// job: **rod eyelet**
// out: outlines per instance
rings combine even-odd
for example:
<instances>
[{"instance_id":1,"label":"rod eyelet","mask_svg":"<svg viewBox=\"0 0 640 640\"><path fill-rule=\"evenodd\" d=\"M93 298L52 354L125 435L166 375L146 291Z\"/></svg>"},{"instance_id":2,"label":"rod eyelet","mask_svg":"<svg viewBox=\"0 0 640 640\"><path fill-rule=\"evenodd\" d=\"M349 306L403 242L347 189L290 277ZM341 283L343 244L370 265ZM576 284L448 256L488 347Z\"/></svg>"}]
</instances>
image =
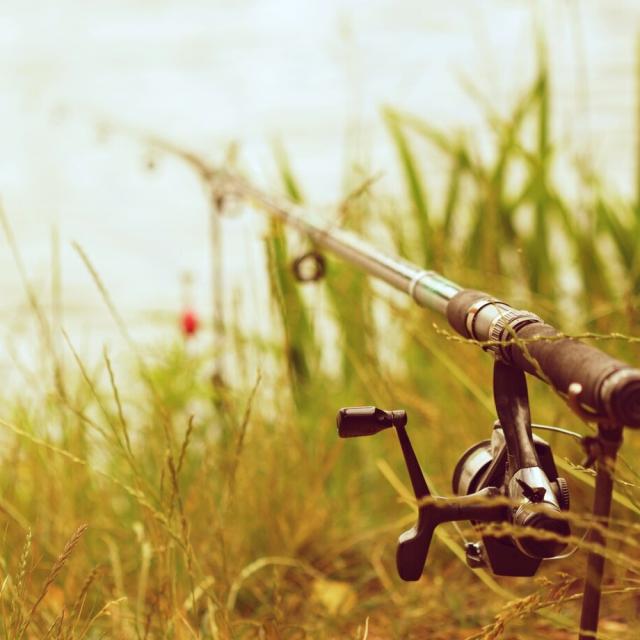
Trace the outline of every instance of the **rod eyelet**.
<instances>
[{"instance_id":1,"label":"rod eyelet","mask_svg":"<svg viewBox=\"0 0 640 640\"><path fill-rule=\"evenodd\" d=\"M299 282L303 283L320 281L325 276L326 270L326 259L322 254L315 250L311 250L293 260L291 267L295 278Z\"/></svg>"}]
</instances>

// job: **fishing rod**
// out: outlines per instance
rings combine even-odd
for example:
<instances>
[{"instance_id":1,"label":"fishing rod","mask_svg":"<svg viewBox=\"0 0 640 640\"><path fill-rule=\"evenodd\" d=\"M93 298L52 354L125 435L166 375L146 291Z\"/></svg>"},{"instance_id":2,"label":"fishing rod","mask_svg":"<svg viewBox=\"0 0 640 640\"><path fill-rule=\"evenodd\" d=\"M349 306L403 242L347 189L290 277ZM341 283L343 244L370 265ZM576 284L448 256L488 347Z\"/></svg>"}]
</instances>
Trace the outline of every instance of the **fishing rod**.
<instances>
[{"instance_id":1,"label":"fishing rod","mask_svg":"<svg viewBox=\"0 0 640 640\"><path fill-rule=\"evenodd\" d=\"M346 229L327 227L316 221L299 205L267 195L236 177L226 184L280 221L307 236L320 250L325 250L408 295L416 304L444 315L453 329L464 338L475 340L494 356L493 392L498 417L490 439L476 444L461 456L453 475L454 498L435 497L430 491L406 431L407 416L403 410L386 411L373 407L350 407L341 409L336 420L340 437L370 436L384 429L395 427L419 509L417 524L400 536L396 556L399 575L406 580L418 580L422 574L434 529L443 522L466 520L478 523L507 523L523 529L524 536L482 535L482 542L466 544L467 563L473 568L489 566L496 575L533 576L542 560L563 557L571 531L566 513L570 500L567 481L558 475L550 445L533 433L525 373L532 374L552 386L581 418L598 423L598 436L582 439L588 455L587 466L596 465L596 479L593 514L596 523L607 525L611 510L614 464L624 427L640 428L640 371L598 349L564 335L530 311L517 309L485 292L466 289L433 270L427 270L379 250ZM595 549L589 552L584 586L579 638L583 640L597 636L606 539L601 525L588 532Z\"/></svg>"},{"instance_id":2,"label":"fishing rod","mask_svg":"<svg viewBox=\"0 0 640 640\"><path fill-rule=\"evenodd\" d=\"M386 411L372 406L340 408L337 417L338 435L345 438L368 436L390 428L395 428L418 506L418 523L399 537L396 558L398 573L403 580L418 580L422 575L434 531L440 523L469 520L477 527L482 541L466 543L466 559L471 568L489 567L497 576L533 576L543 560L563 558L571 535L568 512L571 500L566 480L558 475L550 445L532 431L536 427L568 433L564 430L531 423L526 372L548 383L583 420L597 423L597 436L579 437L588 456L584 466L597 469L592 513L595 524L589 529L589 549L583 592L579 640L597 637L607 529L611 508L615 459L622 443L624 427L640 428L640 370L593 347L566 336L529 311L517 309L490 294L460 286L442 275L381 251L345 229L327 225L312 217L308 210L286 199L264 193L239 175L208 165L203 159L162 140L146 138L152 146L181 158L199 172L217 208L230 198L248 202L310 239L316 249L308 254L316 264L316 276L303 276L298 259L294 271L300 280L314 279L324 273L323 249L408 295L416 304L444 315L453 329L464 338L475 341L494 357L493 392L497 417L489 439L481 441L463 453L454 470L452 485L455 497L434 496L428 486L406 430L407 415L404 410Z\"/></svg>"},{"instance_id":3,"label":"fishing rod","mask_svg":"<svg viewBox=\"0 0 640 640\"><path fill-rule=\"evenodd\" d=\"M479 342L500 361L538 377L558 391L581 417L594 422L640 428L640 370L574 338L567 337L532 312L517 309L485 292L464 288L432 270L426 270L398 257L389 255L377 249L346 229L329 227L312 218L307 210L283 198L265 194L237 176L222 174L220 179L228 192L247 199L276 218L305 235L318 247L330 252L408 295L419 306L439 312L446 317L451 327L462 336Z\"/></svg>"}]
</instances>

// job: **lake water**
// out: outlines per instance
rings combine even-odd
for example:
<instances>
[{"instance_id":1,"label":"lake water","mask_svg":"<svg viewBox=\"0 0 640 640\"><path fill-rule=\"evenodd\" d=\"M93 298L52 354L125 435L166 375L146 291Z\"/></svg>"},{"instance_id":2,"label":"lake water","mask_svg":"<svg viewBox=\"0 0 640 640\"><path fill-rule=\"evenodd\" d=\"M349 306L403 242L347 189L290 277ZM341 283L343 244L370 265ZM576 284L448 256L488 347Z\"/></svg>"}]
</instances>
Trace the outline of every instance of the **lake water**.
<instances>
[{"instance_id":1,"label":"lake water","mask_svg":"<svg viewBox=\"0 0 640 640\"><path fill-rule=\"evenodd\" d=\"M104 121L156 133L219 160L232 140L238 143L243 164L264 187L274 183L273 140L283 141L310 201L326 206L340 197L345 165L357 154L371 172L384 172L383 189L400 191L394 153L380 120L380 107L388 103L420 114L438 126L483 131L482 113L463 85L471 79L504 113L535 70L535 27L546 33L553 76L553 130L570 152L589 153L613 187L627 193L633 190L637 130L637 52L640 3L633 1L531 1L335 0L136 0L108 2L4 0L0 14L0 195L32 283L46 305L52 301L52 264L59 264L61 322L82 353L96 353L106 341L116 350L124 347L87 272L70 243L76 240L91 258L135 338L145 341L175 334L175 320L186 295L205 318L210 314L210 256L208 208L196 177L177 161L161 159L155 172L146 171L147 151L127 135L100 136L95 124ZM224 221L224 270L228 293L245 286L241 309L247 325L266 330L267 300L261 241L262 219L254 213ZM6 382L15 378L15 359L33 362L33 331L26 297L5 238L0 238L0 372ZM185 294L180 274L191 273L194 283Z\"/></svg>"}]
</instances>

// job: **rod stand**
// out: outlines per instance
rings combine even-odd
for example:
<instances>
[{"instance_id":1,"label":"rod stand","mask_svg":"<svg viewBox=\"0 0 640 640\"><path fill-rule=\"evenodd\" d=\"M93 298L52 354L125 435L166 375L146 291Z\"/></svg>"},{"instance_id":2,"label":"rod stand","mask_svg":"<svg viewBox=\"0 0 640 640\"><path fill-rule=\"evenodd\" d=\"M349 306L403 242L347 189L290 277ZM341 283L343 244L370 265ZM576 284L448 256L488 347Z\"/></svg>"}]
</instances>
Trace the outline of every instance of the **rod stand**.
<instances>
[{"instance_id":1,"label":"rod stand","mask_svg":"<svg viewBox=\"0 0 640 640\"><path fill-rule=\"evenodd\" d=\"M588 535L588 541L604 551L606 544L603 528L608 528L612 500L615 460L623 439L623 429L621 425L606 423L598 423L598 437L587 441L589 459L595 461L596 469L596 480L593 507L593 514L595 522ZM588 554L583 593L579 640L593 640L597 637L600 603L605 561L605 557L596 550L591 550Z\"/></svg>"}]
</instances>

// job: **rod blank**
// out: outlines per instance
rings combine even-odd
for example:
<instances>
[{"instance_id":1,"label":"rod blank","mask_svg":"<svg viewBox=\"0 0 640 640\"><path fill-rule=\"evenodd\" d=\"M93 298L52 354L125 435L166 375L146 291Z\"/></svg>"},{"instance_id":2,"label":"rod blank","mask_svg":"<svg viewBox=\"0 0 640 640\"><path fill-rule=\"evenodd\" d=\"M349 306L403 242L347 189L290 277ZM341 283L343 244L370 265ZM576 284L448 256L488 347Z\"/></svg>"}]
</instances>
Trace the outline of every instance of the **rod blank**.
<instances>
[{"instance_id":1,"label":"rod blank","mask_svg":"<svg viewBox=\"0 0 640 640\"><path fill-rule=\"evenodd\" d=\"M492 352L496 358L537 376L573 401L572 406L580 412L584 406L583 417L602 422L640 428L640 371L593 347L563 336L554 328L532 313L516 309L484 292L463 289L435 271L422 269L409 262L376 249L356 235L344 229L327 227L312 219L303 208L280 198L268 196L236 176L221 173L224 189L234 191L284 223L306 235L317 245L412 297L419 306L434 310L446 316L451 326L462 336L488 343L484 348ZM571 398L570 389L579 389L578 394Z\"/></svg>"}]
</instances>

